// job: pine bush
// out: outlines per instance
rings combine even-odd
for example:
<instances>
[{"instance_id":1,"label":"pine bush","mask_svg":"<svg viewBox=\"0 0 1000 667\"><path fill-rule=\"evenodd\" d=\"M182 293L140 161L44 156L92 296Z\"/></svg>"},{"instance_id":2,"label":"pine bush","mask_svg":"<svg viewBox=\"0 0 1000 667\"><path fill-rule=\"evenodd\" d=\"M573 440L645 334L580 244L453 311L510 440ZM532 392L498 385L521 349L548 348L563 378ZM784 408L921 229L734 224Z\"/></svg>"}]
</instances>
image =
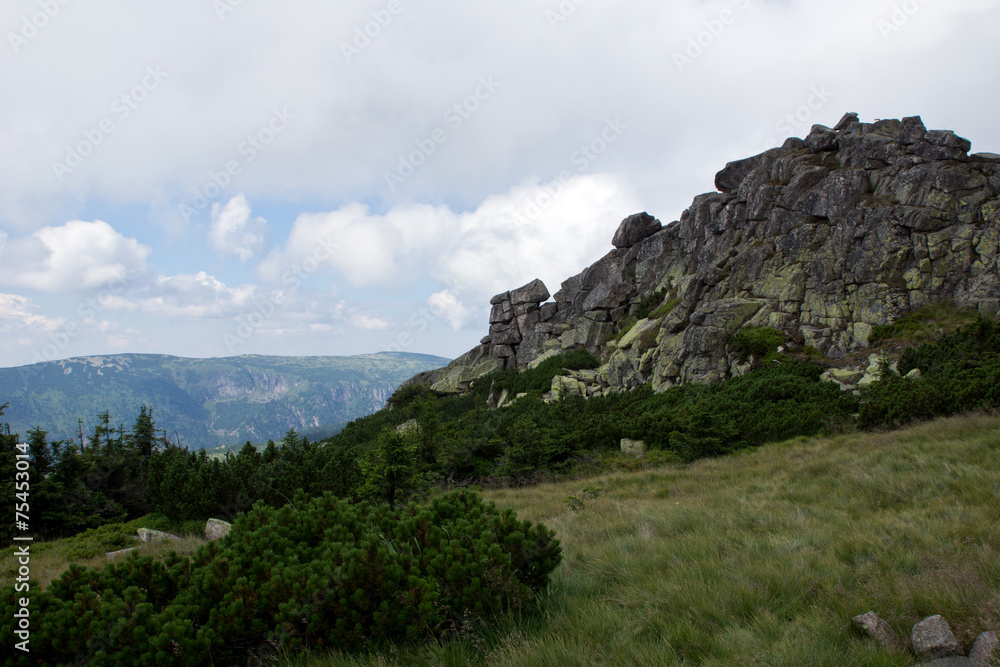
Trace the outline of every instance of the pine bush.
<instances>
[{"instance_id":1,"label":"pine bush","mask_svg":"<svg viewBox=\"0 0 1000 667\"><path fill-rule=\"evenodd\" d=\"M190 664L243 664L282 649L316 648L365 649L387 641L417 642L437 638L504 613L529 608L561 559L561 547L548 528L518 519L511 510L501 511L469 491L446 494L425 505L410 504L397 510L386 504L351 503L328 494L311 499L300 493L291 503L277 509L260 503L236 521L228 537L200 548L192 558L135 556L97 571L73 566L44 592L30 591L33 616L32 653L8 656L6 665L48 664L137 665ZM0 596L0 612L11 619L19 593L7 586ZM9 646L14 642L10 623L0 633Z\"/></svg>"}]
</instances>

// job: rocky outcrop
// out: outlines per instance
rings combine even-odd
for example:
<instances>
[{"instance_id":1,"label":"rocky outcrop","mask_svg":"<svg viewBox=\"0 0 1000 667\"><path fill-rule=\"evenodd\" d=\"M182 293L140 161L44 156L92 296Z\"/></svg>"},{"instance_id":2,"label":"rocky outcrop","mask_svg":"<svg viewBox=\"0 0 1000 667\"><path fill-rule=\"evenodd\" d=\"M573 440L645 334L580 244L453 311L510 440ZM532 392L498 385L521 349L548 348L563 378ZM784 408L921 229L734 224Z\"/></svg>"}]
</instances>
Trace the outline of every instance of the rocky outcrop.
<instances>
[{"instance_id":1,"label":"rocky outcrop","mask_svg":"<svg viewBox=\"0 0 1000 667\"><path fill-rule=\"evenodd\" d=\"M919 117L864 123L850 113L833 129L815 125L806 139L790 138L781 147L727 165L715 178L718 191L699 195L677 221L664 226L645 212L625 219L613 236L614 249L580 274L566 280L548 303L548 290L539 280L493 298L489 335L473 350L451 364L418 380L441 392L463 391L473 379L498 368L525 368L541 356L583 347L604 362L594 381L562 390L589 395L650 384L658 391L685 382L708 382L738 375L749 368L743 356L729 345L733 335L744 326L768 326L784 332L792 348L809 346L833 360L866 348L872 329L931 302L948 301L992 315L1000 309L1000 276L996 267L1000 241L1000 155L969 155L970 142L948 131L927 131ZM663 295L661 307L635 323L639 303L655 294Z\"/></svg>"}]
</instances>

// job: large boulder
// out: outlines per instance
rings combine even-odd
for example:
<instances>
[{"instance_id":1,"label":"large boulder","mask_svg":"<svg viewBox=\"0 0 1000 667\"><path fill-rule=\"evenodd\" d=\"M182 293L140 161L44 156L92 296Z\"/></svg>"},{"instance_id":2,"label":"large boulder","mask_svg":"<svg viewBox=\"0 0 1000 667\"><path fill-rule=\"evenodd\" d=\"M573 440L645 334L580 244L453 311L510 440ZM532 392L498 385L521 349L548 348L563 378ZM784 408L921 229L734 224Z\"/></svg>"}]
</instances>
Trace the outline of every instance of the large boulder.
<instances>
[{"instance_id":1,"label":"large boulder","mask_svg":"<svg viewBox=\"0 0 1000 667\"><path fill-rule=\"evenodd\" d=\"M662 229L662 225L659 220L644 212L629 216L621 222L613 237L612 244L618 249L629 248L636 245L648 237Z\"/></svg>"},{"instance_id":2,"label":"large boulder","mask_svg":"<svg viewBox=\"0 0 1000 667\"><path fill-rule=\"evenodd\" d=\"M213 518L207 520L204 532L205 537L207 540L214 541L222 538L229 534L232 526L229 522Z\"/></svg>"},{"instance_id":3,"label":"large boulder","mask_svg":"<svg viewBox=\"0 0 1000 667\"><path fill-rule=\"evenodd\" d=\"M945 619L939 615L934 615L926 618L913 626L911 633L911 646L915 655L921 660L928 660L963 655L962 648Z\"/></svg>"},{"instance_id":4,"label":"large boulder","mask_svg":"<svg viewBox=\"0 0 1000 667\"><path fill-rule=\"evenodd\" d=\"M549 292L544 283L540 279L536 279L523 286L509 292L509 299L511 304L515 306L528 303L538 304L547 300L550 296Z\"/></svg>"}]
</instances>

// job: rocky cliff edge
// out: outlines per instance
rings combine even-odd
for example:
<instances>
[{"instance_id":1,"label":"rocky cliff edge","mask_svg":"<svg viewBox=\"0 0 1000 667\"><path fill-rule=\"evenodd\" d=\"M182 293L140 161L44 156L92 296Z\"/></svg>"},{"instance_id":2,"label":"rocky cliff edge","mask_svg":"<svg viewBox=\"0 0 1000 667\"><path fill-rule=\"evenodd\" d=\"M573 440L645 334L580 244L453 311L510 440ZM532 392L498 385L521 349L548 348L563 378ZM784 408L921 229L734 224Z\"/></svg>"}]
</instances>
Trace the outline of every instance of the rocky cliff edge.
<instances>
[{"instance_id":1,"label":"rocky cliff edge","mask_svg":"<svg viewBox=\"0 0 1000 667\"><path fill-rule=\"evenodd\" d=\"M584 348L603 362L599 370L569 389L591 396L650 383L657 392L683 382L709 382L741 374L748 366L730 344L733 335L744 326L767 326L783 331L792 345L811 346L832 360L866 348L873 328L932 302L947 301L991 315L1000 309L1000 282L997 259L1000 236L1000 154L969 154L971 143L950 131L928 131L919 117L863 123L849 113L833 129L816 125L805 139L789 138L781 147L729 164L715 176L716 191L698 196L678 220L665 226L644 212L624 219L614 235L614 250L576 276L567 279L552 298L541 280L493 297L489 333L479 345L444 368L416 376L406 384L421 383L440 393L464 392L472 380L497 369L527 367L562 351ZM637 320L640 304L653 302L654 310Z\"/></svg>"}]
</instances>

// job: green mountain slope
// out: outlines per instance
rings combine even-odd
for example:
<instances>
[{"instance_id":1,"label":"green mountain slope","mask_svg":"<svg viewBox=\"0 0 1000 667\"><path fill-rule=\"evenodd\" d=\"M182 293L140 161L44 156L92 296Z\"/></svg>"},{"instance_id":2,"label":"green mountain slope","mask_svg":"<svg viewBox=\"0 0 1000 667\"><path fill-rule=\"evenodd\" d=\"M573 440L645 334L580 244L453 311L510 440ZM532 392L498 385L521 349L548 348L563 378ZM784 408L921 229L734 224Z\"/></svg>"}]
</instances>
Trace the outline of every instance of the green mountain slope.
<instances>
[{"instance_id":1,"label":"green mountain slope","mask_svg":"<svg viewBox=\"0 0 1000 667\"><path fill-rule=\"evenodd\" d=\"M13 430L23 433L38 425L49 431L52 438L69 438L78 431L78 419L84 419L84 430L91 428L100 412L110 411L112 425L132 423L143 403L152 407L157 426L188 447L198 448L279 438L292 427L299 432L352 420L378 410L398 385L415 374L447 364L447 359L429 355L390 352L346 357L276 357L251 355L210 359L191 359L162 355L127 354L76 358L0 370L0 403L10 403L5 416Z\"/></svg>"}]
</instances>

